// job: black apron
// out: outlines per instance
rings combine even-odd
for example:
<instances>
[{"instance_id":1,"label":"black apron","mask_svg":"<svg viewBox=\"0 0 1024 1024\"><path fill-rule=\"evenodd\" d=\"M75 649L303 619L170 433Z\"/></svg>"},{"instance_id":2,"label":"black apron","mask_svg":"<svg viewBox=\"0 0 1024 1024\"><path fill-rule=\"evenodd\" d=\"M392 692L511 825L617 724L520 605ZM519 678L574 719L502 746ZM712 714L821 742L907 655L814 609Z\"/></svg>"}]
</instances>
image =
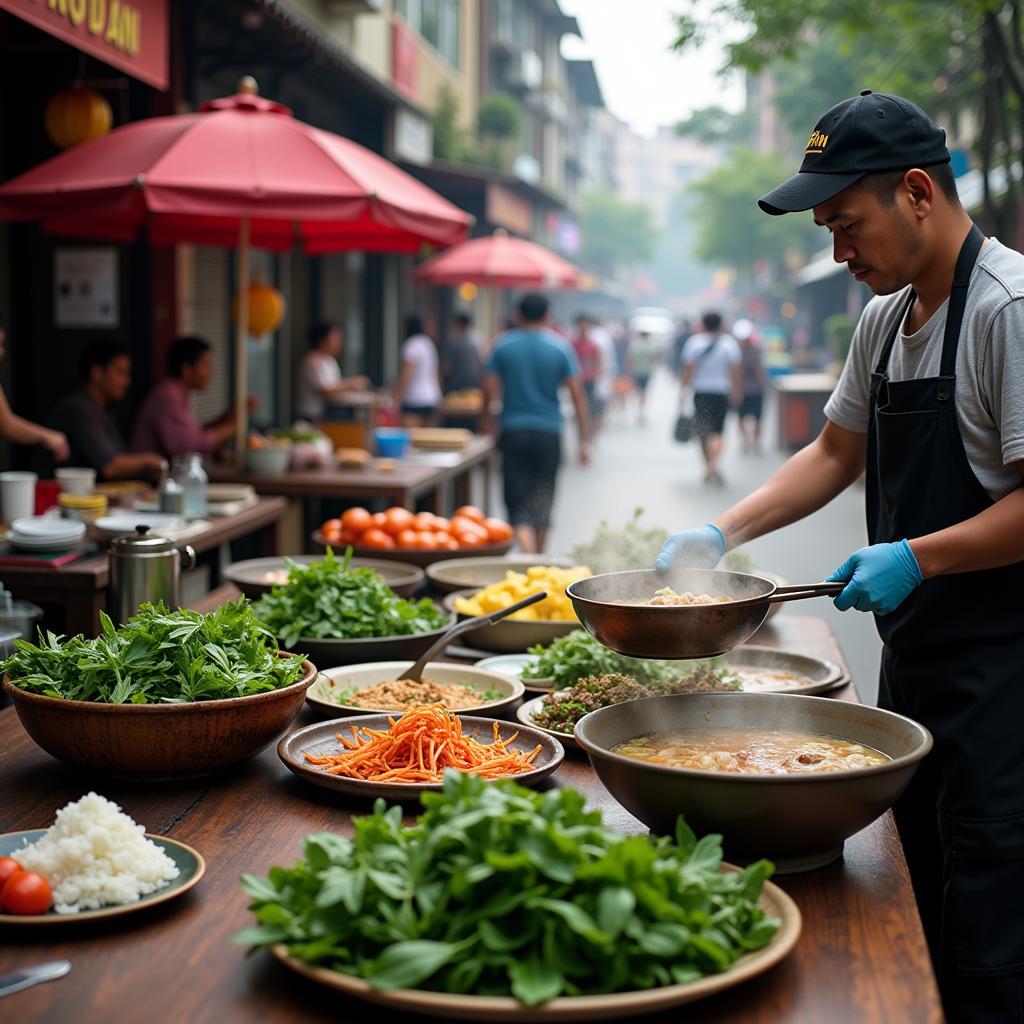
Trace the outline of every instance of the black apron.
<instances>
[{"instance_id":1,"label":"black apron","mask_svg":"<svg viewBox=\"0 0 1024 1024\"><path fill-rule=\"evenodd\" d=\"M926 579L893 613L875 617L884 644L878 704L921 721L932 732L936 744L894 810L950 1021L1024 1021L1024 606L1024 562L1001 568ZM960 252L949 302L939 377L893 382L887 376L889 358L914 295L904 307L872 376L866 474L867 521L870 543L893 542L934 532L974 517L994 503L969 465L958 423L955 398L956 357L969 281L984 236L973 226Z\"/></svg>"}]
</instances>

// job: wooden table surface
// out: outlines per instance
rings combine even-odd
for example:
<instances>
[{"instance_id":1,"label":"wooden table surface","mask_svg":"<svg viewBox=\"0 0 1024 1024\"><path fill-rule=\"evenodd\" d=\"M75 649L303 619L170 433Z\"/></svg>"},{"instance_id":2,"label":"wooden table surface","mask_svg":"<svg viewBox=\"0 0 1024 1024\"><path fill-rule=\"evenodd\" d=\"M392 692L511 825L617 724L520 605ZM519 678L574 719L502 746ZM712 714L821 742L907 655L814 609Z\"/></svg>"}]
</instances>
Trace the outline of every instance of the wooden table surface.
<instances>
[{"instance_id":1,"label":"wooden table surface","mask_svg":"<svg viewBox=\"0 0 1024 1024\"><path fill-rule=\"evenodd\" d=\"M495 440L488 436L476 436L460 451L449 453L423 453L428 457L433 454L454 455L459 457L448 465L433 465L426 461L418 462L415 458L398 460L393 471L385 472L371 466L361 469L325 469L290 471L282 474L262 475L219 464L207 467L211 481L250 484L260 493L297 497L354 499L367 501L376 499L412 508L419 499L432 499L440 506L432 510L442 514L445 510L436 497L447 482L453 479L458 486L454 505L465 504L469 499L467 474L476 467L490 462L495 456Z\"/></svg>"},{"instance_id":2,"label":"wooden table surface","mask_svg":"<svg viewBox=\"0 0 1024 1024\"><path fill-rule=\"evenodd\" d=\"M272 747L247 764L216 778L169 785L134 785L90 778L47 757L24 733L12 707L0 712L0 771L5 795L0 804L0 831L48 826L58 808L92 788L115 800L150 832L167 835L196 847L207 860L207 874L194 891L165 905L99 926L0 929L0 974L46 960L66 958L74 965L68 977L17 993L0 1003L8 1019L26 1022L208 1022L345 1022L410 1020L347 999L292 974L263 953L247 959L229 937L252 922L237 880L242 873L264 874L271 865L294 863L304 834L323 829L351 834L351 814L368 811L368 805L307 785L287 772ZM802 909L804 931L793 954L770 972L732 991L677 1011L641 1018L655 1022L736 1022L822 1024L881 1022L917 1024L942 1020L938 996L899 841L888 814L847 841L843 859L821 870L776 879ZM783 614L752 640L842 661L842 655L824 621ZM611 826L629 833L645 829L612 800L584 759L570 753L553 783L581 788ZM295 727L316 720L306 709ZM857 699L849 686L839 697Z\"/></svg>"}]
</instances>

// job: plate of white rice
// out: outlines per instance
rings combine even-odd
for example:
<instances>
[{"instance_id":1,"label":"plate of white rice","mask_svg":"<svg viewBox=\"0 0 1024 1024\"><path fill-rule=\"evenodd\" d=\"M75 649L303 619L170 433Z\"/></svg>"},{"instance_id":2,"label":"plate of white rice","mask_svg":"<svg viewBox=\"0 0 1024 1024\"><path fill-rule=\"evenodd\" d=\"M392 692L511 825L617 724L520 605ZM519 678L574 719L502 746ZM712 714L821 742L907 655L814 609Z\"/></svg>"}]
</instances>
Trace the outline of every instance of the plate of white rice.
<instances>
[{"instance_id":1,"label":"plate of white rice","mask_svg":"<svg viewBox=\"0 0 1024 1024\"><path fill-rule=\"evenodd\" d=\"M22 925L91 920L132 912L179 896L197 883L206 869L202 856L191 847L166 837L150 835L117 805L92 791L58 811L53 825L47 829L36 829L0 834L0 855L16 858L25 870L37 872L47 879L53 892L53 908L43 915L0 915L0 923Z\"/></svg>"}]
</instances>

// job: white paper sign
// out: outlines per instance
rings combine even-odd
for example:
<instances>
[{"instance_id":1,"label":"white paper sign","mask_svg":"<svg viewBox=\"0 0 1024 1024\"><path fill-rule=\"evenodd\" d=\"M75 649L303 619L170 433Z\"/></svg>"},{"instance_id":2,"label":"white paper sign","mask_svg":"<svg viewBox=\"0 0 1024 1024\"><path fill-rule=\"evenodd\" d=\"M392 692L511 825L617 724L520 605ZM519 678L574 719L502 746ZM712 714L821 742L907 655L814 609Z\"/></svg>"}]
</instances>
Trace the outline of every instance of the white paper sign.
<instances>
[{"instance_id":1,"label":"white paper sign","mask_svg":"<svg viewBox=\"0 0 1024 1024\"><path fill-rule=\"evenodd\" d=\"M54 297L55 320L57 327L102 327L113 328L118 326L118 275L117 250L112 247L97 248L67 248L55 250Z\"/></svg>"}]
</instances>

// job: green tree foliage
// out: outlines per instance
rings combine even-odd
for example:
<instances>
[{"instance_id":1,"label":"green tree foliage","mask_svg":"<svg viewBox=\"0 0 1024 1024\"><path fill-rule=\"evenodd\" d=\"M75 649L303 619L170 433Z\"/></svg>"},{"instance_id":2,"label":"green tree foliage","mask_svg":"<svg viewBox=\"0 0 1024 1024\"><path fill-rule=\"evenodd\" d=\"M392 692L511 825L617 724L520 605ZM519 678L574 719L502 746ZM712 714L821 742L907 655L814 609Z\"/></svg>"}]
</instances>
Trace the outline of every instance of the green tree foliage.
<instances>
[{"instance_id":1,"label":"green tree foliage","mask_svg":"<svg viewBox=\"0 0 1024 1024\"><path fill-rule=\"evenodd\" d=\"M961 113L968 111L979 120L974 150L987 182L989 170L1024 160L1024 0L957 0L956 4L927 0L714 0L710 5L696 0L679 0L687 9L677 16L677 50L698 46L724 21L746 25L750 34L727 48L726 67L757 73L770 66L783 88L779 112L790 121L799 142L827 106L864 88L903 94L915 100L937 118L953 124ZM993 229L1012 238L1015 233L1019 188L1014 182L1002 198L985 193L986 220Z\"/></svg>"},{"instance_id":2,"label":"green tree foliage","mask_svg":"<svg viewBox=\"0 0 1024 1024\"><path fill-rule=\"evenodd\" d=\"M482 138L489 136L501 140L514 141L519 138L523 127L523 114L521 106L515 98L507 94L498 92L489 94L482 99L478 108L477 121L478 131Z\"/></svg>"},{"instance_id":3,"label":"green tree foliage","mask_svg":"<svg viewBox=\"0 0 1024 1024\"><path fill-rule=\"evenodd\" d=\"M745 109L739 112L730 112L719 106L714 105L692 111L691 116L676 125L676 135L691 138L705 145L740 144L750 139L754 128L754 121L751 109Z\"/></svg>"},{"instance_id":4,"label":"green tree foliage","mask_svg":"<svg viewBox=\"0 0 1024 1024\"><path fill-rule=\"evenodd\" d=\"M608 191L595 191L583 198L580 222L582 241L582 259L602 273L611 274L618 267L627 267L649 260L654 252L658 234L653 222L652 212L645 204L624 201Z\"/></svg>"},{"instance_id":5,"label":"green tree foliage","mask_svg":"<svg viewBox=\"0 0 1024 1024\"><path fill-rule=\"evenodd\" d=\"M779 266L790 251L806 253L809 244L816 236L816 230L809 219L790 217L774 218L766 216L756 205L756 200L792 173L789 162L777 154L763 155L743 147L733 150L728 160L704 178L693 183L687 190L697 199L692 211L698 226L696 255L706 262L730 265L749 279L757 262L765 260Z\"/></svg>"},{"instance_id":6,"label":"green tree foliage","mask_svg":"<svg viewBox=\"0 0 1024 1024\"><path fill-rule=\"evenodd\" d=\"M458 96L446 81L439 89L436 106L433 116L433 155L438 159L456 163L465 156L466 144L465 133L459 124L459 103Z\"/></svg>"}]
</instances>

